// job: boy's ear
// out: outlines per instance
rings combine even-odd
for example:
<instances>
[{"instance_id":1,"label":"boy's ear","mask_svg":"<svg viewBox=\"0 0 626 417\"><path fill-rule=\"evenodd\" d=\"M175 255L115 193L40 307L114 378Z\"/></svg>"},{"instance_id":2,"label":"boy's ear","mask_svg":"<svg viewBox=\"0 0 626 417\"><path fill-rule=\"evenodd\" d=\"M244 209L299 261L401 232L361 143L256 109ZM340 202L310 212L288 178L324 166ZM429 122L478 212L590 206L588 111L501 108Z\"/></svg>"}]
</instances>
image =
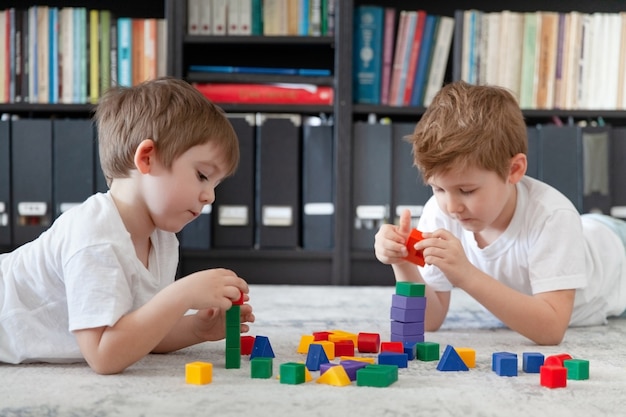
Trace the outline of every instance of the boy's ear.
<instances>
[{"instance_id":1,"label":"boy's ear","mask_svg":"<svg viewBox=\"0 0 626 417\"><path fill-rule=\"evenodd\" d=\"M515 184L521 180L526 173L527 169L527 158L525 154L519 153L512 157L511 159L509 177L509 181L511 184Z\"/></svg>"},{"instance_id":2,"label":"boy's ear","mask_svg":"<svg viewBox=\"0 0 626 417\"><path fill-rule=\"evenodd\" d=\"M134 158L134 162L137 169L141 174L145 174L149 173L152 166L154 162L154 158L156 157L156 149L154 141L151 139L144 139L138 146L135 152Z\"/></svg>"}]
</instances>

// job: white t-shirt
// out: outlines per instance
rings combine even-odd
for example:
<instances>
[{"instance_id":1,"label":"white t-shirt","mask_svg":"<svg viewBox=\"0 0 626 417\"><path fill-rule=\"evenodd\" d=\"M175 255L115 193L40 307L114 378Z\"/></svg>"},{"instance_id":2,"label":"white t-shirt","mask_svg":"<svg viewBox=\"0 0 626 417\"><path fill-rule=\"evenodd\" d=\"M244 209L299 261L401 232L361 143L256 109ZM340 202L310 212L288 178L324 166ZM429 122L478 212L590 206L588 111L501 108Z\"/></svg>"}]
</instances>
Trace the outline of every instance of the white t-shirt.
<instances>
[{"instance_id":1,"label":"white t-shirt","mask_svg":"<svg viewBox=\"0 0 626 417\"><path fill-rule=\"evenodd\" d=\"M93 195L82 204L65 212L39 238L20 247L10 253L0 255L0 361L11 363L42 361L51 362L68 362L84 360L72 331L80 329L114 325L121 317L143 305L159 291L174 281L178 260L178 240L174 234L157 230L151 236L152 247L149 256L149 270L136 257L134 246L109 193Z\"/></svg>"},{"instance_id":2,"label":"white t-shirt","mask_svg":"<svg viewBox=\"0 0 626 417\"><path fill-rule=\"evenodd\" d=\"M620 314L626 307L626 251L620 238L608 227L599 221L582 217L568 199L553 187L529 177L524 177L517 185L517 202L515 212L510 224L501 236L485 248L479 248L472 233L462 228L460 224L442 212L433 196L426 204L417 228L422 231L433 231L439 228L446 229L460 239L470 262L484 272L515 290L530 295L544 292L568 289L577 289L574 309L570 323L572 326L604 324L607 317ZM425 281L437 291L451 291L452 285L439 269L430 264L419 269Z\"/></svg>"}]
</instances>

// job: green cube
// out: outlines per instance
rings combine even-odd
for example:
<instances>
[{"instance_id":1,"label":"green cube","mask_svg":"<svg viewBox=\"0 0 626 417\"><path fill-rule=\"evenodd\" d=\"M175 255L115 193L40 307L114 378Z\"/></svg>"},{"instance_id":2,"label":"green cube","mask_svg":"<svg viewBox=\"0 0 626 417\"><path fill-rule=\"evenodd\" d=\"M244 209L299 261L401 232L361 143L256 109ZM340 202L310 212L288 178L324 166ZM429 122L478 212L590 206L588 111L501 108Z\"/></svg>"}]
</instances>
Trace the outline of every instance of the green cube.
<instances>
[{"instance_id":1,"label":"green cube","mask_svg":"<svg viewBox=\"0 0 626 417\"><path fill-rule=\"evenodd\" d=\"M388 365L372 364L358 370L356 374L356 386L383 387L387 387L389 386L398 380L398 367L395 365Z\"/></svg>"},{"instance_id":2,"label":"green cube","mask_svg":"<svg viewBox=\"0 0 626 417\"><path fill-rule=\"evenodd\" d=\"M303 363L288 362L280 365L280 383L283 384L292 384L290 385L300 384L305 382L305 364Z\"/></svg>"},{"instance_id":3,"label":"green cube","mask_svg":"<svg viewBox=\"0 0 626 417\"><path fill-rule=\"evenodd\" d=\"M416 359L423 361L432 361L439 360L440 356L440 344L433 342L418 342L416 345Z\"/></svg>"},{"instance_id":4,"label":"green cube","mask_svg":"<svg viewBox=\"0 0 626 417\"><path fill-rule=\"evenodd\" d=\"M581 359L568 359L563 361L563 365L567 370L567 379L574 380L585 380L589 379L589 361Z\"/></svg>"},{"instance_id":5,"label":"green cube","mask_svg":"<svg viewBox=\"0 0 626 417\"><path fill-rule=\"evenodd\" d=\"M396 282L396 294L411 297L424 297L425 293L425 284L421 283L405 282Z\"/></svg>"},{"instance_id":6,"label":"green cube","mask_svg":"<svg viewBox=\"0 0 626 417\"><path fill-rule=\"evenodd\" d=\"M257 378L266 379L271 377L273 373L273 359L266 357L255 357L250 360L251 366L251 378Z\"/></svg>"}]
</instances>

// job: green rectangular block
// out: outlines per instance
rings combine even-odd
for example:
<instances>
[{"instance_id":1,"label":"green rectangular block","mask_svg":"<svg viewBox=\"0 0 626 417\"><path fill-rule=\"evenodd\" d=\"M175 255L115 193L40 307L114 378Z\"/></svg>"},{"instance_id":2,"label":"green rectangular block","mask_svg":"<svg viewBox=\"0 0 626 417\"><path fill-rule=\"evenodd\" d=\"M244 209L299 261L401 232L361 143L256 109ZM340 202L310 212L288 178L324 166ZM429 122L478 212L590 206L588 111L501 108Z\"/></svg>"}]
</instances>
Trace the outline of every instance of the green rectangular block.
<instances>
[{"instance_id":1,"label":"green rectangular block","mask_svg":"<svg viewBox=\"0 0 626 417\"><path fill-rule=\"evenodd\" d=\"M356 382L357 386L382 387L387 387L389 386L398 380L398 367L394 365L384 365L377 364L373 365L369 365L358 370L356 374L357 377Z\"/></svg>"},{"instance_id":2,"label":"green rectangular block","mask_svg":"<svg viewBox=\"0 0 626 417\"><path fill-rule=\"evenodd\" d=\"M589 379L589 361L581 359L567 359L562 362L564 366L567 370L567 379L574 380L585 380Z\"/></svg>"},{"instance_id":3,"label":"green rectangular block","mask_svg":"<svg viewBox=\"0 0 626 417\"><path fill-rule=\"evenodd\" d=\"M292 384L290 385L300 384L305 382L305 363L288 362L280 365L280 383L283 384Z\"/></svg>"},{"instance_id":4,"label":"green rectangular block","mask_svg":"<svg viewBox=\"0 0 626 417\"><path fill-rule=\"evenodd\" d=\"M241 350L238 348L226 348L225 357L226 355L225 362L225 369L237 369L241 367Z\"/></svg>"},{"instance_id":5,"label":"green rectangular block","mask_svg":"<svg viewBox=\"0 0 626 417\"><path fill-rule=\"evenodd\" d=\"M396 294L411 297L423 297L425 294L425 284L421 283L405 282L396 282Z\"/></svg>"},{"instance_id":6,"label":"green rectangular block","mask_svg":"<svg viewBox=\"0 0 626 417\"><path fill-rule=\"evenodd\" d=\"M271 377L273 373L273 359L265 357L255 357L250 360L251 366L251 378L259 378L266 379Z\"/></svg>"}]
</instances>

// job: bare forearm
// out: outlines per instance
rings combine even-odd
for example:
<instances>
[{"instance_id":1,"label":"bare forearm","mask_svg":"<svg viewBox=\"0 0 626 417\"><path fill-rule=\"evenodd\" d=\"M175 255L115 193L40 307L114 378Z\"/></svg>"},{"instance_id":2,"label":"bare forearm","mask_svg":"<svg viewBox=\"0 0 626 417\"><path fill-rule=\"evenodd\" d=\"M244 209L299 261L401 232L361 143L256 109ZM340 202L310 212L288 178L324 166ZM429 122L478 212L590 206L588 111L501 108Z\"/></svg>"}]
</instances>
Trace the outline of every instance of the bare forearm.
<instances>
[{"instance_id":1,"label":"bare forearm","mask_svg":"<svg viewBox=\"0 0 626 417\"><path fill-rule=\"evenodd\" d=\"M463 289L511 329L541 345L556 345L561 342L569 323L569 314L557 310L555 306L540 297L523 294L505 285L491 277L476 269L468 279L464 280Z\"/></svg>"}]
</instances>

